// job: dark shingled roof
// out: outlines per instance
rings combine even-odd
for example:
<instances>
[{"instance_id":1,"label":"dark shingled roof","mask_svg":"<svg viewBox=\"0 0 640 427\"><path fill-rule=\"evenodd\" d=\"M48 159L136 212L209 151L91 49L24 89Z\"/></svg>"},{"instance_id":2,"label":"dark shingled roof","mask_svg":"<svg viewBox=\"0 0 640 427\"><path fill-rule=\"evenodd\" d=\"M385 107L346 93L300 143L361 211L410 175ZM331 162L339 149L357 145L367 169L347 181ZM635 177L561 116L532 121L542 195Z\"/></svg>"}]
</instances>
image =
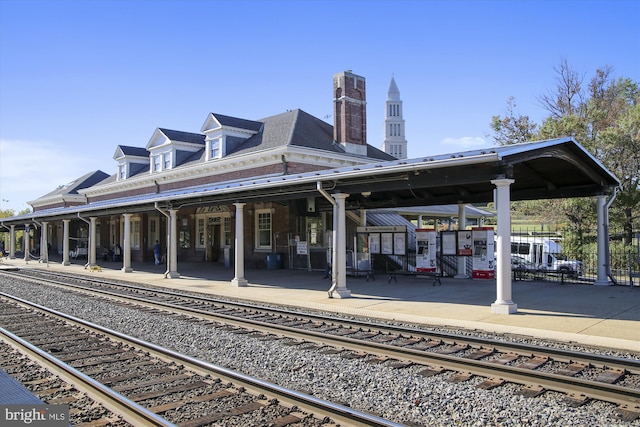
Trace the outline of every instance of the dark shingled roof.
<instances>
[{"instance_id":1,"label":"dark shingled roof","mask_svg":"<svg viewBox=\"0 0 640 427\"><path fill-rule=\"evenodd\" d=\"M256 132L260 130L263 124L262 122L244 119L228 116L216 113L211 113L215 118L215 119L219 121L222 126L226 126L250 130Z\"/></svg>"},{"instance_id":2,"label":"dark shingled roof","mask_svg":"<svg viewBox=\"0 0 640 427\"><path fill-rule=\"evenodd\" d=\"M144 148L140 147L135 147L129 146L119 145L120 150L122 151L124 155L129 156L145 157L149 157L149 151Z\"/></svg>"},{"instance_id":3,"label":"dark shingled roof","mask_svg":"<svg viewBox=\"0 0 640 427\"><path fill-rule=\"evenodd\" d=\"M201 134L179 131L161 128L158 129L171 140L197 144L205 145L205 135Z\"/></svg>"},{"instance_id":4,"label":"dark shingled roof","mask_svg":"<svg viewBox=\"0 0 640 427\"><path fill-rule=\"evenodd\" d=\"M78 194L78 190L84 189L92 186L108 178L110 176L102 171L98 170L86 174L67 184L59 187L55 190L39 198L51 197L57 195Z\"/></svg>"},{"instance_id":5,"label":"dark shingled roof","mask_svg":"<svg viewBox=\"0 0 640 427\"><path fill-rule=\"evenodd\" d=\"M347 154L341 146L333 142L333 126L299 109L295 109L287 112L265 118L260 121L264 124L262 131L243 142L233 152L228 152L227 156L237 156L261 150L279 147L284 145L297 146L333 152L343 154ZM392 160L396 158L369 145L367 145L367 156L373 159L384 160Z\"/></svg>"}]
</instances>

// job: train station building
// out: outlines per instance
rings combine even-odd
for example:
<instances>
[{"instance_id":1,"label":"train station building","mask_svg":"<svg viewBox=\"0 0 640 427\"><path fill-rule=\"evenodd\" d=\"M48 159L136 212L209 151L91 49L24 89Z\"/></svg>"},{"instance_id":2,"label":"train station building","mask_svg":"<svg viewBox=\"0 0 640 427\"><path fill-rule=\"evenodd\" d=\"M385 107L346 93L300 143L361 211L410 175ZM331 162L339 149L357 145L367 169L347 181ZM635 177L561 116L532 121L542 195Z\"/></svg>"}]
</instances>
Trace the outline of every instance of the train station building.
<instances>
[{"instance_id":1,"label":"train station building","mask_svg":"<svg viewBox=\"0 0 640 427\"><path fill-rule=\"evenodd\" d=\"M366 79L347 70L333 76L334 126L301 110L292 110L257 120L210 113L205 116L200 131L193 132L156 128L145 146L114 146L113 172L94 171L31 202L33 213L0 220L10 237L9 257L15 257L16 232L24 231L24 260L29 262L33 248L39 247L34 258L47 261L50 252L58 254L65 266L75 257L86 257L88 267L104 262L122 262L122 272L132 272L132 262L153 262L156 242L160 243L166 278L179 278L179 261L201 262L234 269L233 286L246 286L245 266L288 267L329 270L332 282L329 297L350 297L345 274L357 267L347 251L358 252L358 232L369 226L381 226L375 221L391 208L401 225L412 227L405 214L413 208L420 221L444 206L452 207L463 227L474 213L471 204L495 202L497 210L496 249L496 278L497 296L491 311L498 313L516 313L517 305L511 300L510 201L591 196L597 197L603 259L607 197L620 185L616 177L571 137L408 159L400 95L392 77L385 109L385 138L380 150L367 142ZM598 283L607 284L606 272L599 266ZM415 250L413 244L404 240L404 252Z\"/></svg>"}]
</instances>

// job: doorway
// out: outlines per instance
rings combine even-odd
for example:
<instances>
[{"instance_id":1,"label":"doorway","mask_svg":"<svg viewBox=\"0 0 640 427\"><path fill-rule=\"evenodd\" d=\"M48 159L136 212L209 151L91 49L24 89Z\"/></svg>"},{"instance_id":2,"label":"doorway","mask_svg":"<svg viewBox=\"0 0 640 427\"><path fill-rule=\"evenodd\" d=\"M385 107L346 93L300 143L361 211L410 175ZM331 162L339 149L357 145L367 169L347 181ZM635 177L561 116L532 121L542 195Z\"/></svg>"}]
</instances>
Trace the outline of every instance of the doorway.
<instances>
[{"instance_id":1,"label":"doorway","mask_svg":"<svg viewBox=\"0 0 640 427\"><path fill-rule=\"evenodd\" d=\"M219 262L220 255L221 237L221 228L220 224L209 224L207 228L207 241L209 244L207 249L208 253L208 259L214 262Z\"/></svg>"}]
</instances>

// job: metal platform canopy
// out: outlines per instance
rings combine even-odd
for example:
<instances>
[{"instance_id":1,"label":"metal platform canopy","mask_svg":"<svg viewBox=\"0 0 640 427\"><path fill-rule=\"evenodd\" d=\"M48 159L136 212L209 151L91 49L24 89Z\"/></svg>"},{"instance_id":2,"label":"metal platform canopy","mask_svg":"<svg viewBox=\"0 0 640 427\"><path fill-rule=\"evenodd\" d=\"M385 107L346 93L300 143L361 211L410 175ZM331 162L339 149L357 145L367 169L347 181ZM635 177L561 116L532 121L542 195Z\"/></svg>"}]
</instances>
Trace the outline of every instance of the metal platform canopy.
<instances>
[{"instance_id":1,"label":"metal platform canopy","mask_svg":"<svg viewBox=\"0 0 640 427\"><path fill-rule=\"evenodd\" d=\"M494 194L498 194L497 205L507 209L498 212L498 239L510 232L509 201L597 196L604 196L620 184L619 180L575 140L569 137L433 156L381 162L291 175L277 175L224 182L92 203L87 205L38 211L30 214L3 219L2 224L22 226L32 220L76 219L78 215L95 216L143 212L158 208L179 210L182 206L200 206L242 202L290 200L323 195L339 216L345 213L336 211L336 203L330 199L339 194L349 196L340 203L344 210L387 208L487 202L494 201ZM509 254L498 253L498 300L509 303L511 290ZM338 288L347 285L338 283Z\"/></svg>"}]
</instances>

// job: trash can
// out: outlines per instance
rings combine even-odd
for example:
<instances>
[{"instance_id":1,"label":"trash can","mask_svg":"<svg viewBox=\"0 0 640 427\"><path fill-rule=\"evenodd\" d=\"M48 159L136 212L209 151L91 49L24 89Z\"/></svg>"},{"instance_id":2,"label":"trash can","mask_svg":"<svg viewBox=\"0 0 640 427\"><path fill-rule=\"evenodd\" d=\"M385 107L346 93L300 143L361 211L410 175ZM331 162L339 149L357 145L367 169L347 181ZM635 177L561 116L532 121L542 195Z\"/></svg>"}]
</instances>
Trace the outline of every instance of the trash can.
<instances>
[{"instance_id":1,"label":"trash can","mask_svg":"<svg viewBox=\"0 0 640 427\"><path fill-rule=\"evenodd\" d=\"M223 249L224 259L224 264L226 268L228 268L232 266L233 262L233 255L231 251L231 248L225 248Z\"/></svg>"},{"instance_id":2,"label":"trash can","mask_svg":"<svg viewBox=\"0 0 640 427\"><path fill-rule=\"evenodd\" d=\"M282 253L269 253L271 254L267 254L267 262L266 262L268 271L269 270L280 269L282 268Z\"/></svg>"}]
</instances>

